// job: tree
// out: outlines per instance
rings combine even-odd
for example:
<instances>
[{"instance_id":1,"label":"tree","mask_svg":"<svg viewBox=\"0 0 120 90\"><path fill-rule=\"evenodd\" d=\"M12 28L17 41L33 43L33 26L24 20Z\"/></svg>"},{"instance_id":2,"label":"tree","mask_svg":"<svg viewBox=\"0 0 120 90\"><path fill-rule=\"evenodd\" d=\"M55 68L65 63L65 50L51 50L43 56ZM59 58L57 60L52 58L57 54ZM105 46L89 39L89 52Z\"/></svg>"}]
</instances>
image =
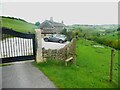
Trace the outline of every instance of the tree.
<instances>
[{"instance_id":1,"label":"tree","mask_svg":"<svg viewBox=\"0 0 120 90\"><path fill-rule=\"evenodd\" d=\"M36 22L35 24L36 26L40 26L40 22Z\"/></svg>"},{"instance_id":2,"label":"tree","mask_svg":"<svg viewBox=\"0 0 120 90\"><path fill-rule=\"evenodd\" d=\"M120 31L120 25L117 30L118 31Z\"/></svg>"},{"instance_id":3,"label":"tree","mask_svg":"<svg viewBox=\"0 0 120 90\"><path fill-rule=\"evenodd\" d=\"M61 34L67 35L67 29L65 27L61 32Z\"/></svg>"}]
</instances>

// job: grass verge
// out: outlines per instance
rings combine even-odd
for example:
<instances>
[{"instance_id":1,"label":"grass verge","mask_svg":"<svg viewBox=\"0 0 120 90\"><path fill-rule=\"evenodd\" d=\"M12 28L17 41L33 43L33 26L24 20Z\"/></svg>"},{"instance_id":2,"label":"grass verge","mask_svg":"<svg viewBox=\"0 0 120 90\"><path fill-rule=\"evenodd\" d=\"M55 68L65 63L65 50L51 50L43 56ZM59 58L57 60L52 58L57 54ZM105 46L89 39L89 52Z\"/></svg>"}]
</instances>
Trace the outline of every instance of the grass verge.
<instances>
[{"instance_id":1,"label":"grass verge","mask_svg":"<svg viewBox=\"0 0 120 90\"><path fill-rule=\"evenodd\" d=\"M40 69L57 87L62 88L117 88L118 86L118 67L119 69L118 60L118 52L119 51L115 50L114 64L113 69L113 81L111 82L109 82L109 74L110 64L111 48L104 46L104 48L97 47L93 47L93 45L101 45L90 41L81 39L77 41L77 64L76 66L72 65L69 64L67 67L65 67L63 62L59 62L51 60L48 61L43 63L38 64L34 63L34 65Z\"/></svg>"},{"instance_id":2,"label":"grass verge","mask_svg":"<svg viewBox=\"0 0 120 90\"><path fill-rule=\"evenodd\" d=\"M0 67L12 65L13 64L0 64Z\"/></svg>"}]
</instances>

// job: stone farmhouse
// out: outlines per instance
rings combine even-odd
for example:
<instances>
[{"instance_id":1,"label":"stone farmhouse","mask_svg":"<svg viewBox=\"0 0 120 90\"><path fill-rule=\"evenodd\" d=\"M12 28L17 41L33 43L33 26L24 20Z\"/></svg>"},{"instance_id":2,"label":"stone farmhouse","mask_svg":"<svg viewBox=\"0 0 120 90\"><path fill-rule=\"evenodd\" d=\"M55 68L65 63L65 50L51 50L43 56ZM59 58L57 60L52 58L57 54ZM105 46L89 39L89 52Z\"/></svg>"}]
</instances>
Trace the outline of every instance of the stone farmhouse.
<instances>
[{"instance_id":1,"label":"stone farmhouse","mask_svg":"<svg viewBox=\"0 0 120 90\"><path fill-rule=\"evenodd\" d=\"M48 34L55 33L59 33L66 27L64 23L63 24L63 20L61 23L57 22L55 22L53 21L53 17L50 17L50 20L45 20L42 24L41 22L40 28L42 31L42 33Z\"/></svg>"}]
</instances>

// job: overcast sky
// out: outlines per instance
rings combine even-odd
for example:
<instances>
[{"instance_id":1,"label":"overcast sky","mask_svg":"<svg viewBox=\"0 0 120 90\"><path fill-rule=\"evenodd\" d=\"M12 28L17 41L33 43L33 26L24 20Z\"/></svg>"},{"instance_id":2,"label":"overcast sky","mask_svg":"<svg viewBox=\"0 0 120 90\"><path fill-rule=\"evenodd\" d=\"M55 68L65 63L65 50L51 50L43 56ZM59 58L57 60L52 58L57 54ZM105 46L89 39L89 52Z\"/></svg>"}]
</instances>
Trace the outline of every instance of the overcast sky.
<instances>
[{"instance_id":1,"label":"overcast sky","mask_svg":"<svg viewBox=\"0 0 120 90\"><path fill-rule=\"evenodd\" d=\"M57 3L53 2L4 2L6 3L2 3L2 15L6 16L10 16L24 19L29 22L35 23L36 21L40 21L40 23L44 21L46 19L50 19L48 18L53 17L54 21L61 22L63 20L65 24L69 25L72 24L117 24L118 22L118 3L116 2L55 2Z\"/></svg>"}]
</instances>

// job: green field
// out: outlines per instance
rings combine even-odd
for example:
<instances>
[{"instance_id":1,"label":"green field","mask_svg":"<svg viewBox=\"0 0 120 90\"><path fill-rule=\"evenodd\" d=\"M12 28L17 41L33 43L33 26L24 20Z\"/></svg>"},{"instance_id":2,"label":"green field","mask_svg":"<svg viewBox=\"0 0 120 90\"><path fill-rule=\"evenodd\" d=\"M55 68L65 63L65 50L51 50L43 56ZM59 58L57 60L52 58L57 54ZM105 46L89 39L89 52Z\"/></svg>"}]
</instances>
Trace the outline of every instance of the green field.
<instances>
[{"instance_id":1,"label":"green field","mask_svg":"<svg viewBox=\"0 0 120 90\"><path fill-rule=\"evenodd\" d=\"M109 80L110 59L111 53L111 48L104 46L104 48L97 47L93 47L93 45L99 45L99 44L89 41L87 41L82 39L77 41L77 66L76 66L69 64L69 66L65 67L63 62L59 62L51 61L51 60L46 63L46 62L38 64L34 63L34 65L38 67L50 80L54 82L57 87L62 88L113 88L118 87L118 55L118 51L115 51L114 63L113 74L113 82L110 83Z\"/></svg>"},{"instance_id":2,"label":"green field","mask_svg":"<svg viewBox=\"0 0 120 90\"><path fill-rule=\"evenodd\" d=\"M28 33L34 33L34 29L37 28L38 28L38 27L31 23L30 23L23 21L15 19L8 18L4 17L2 17L2 27L4 27L12 29L19 32Z\"/></svg>"},{"instance_id":3,"label":"green field","mask_svg":"<svg viewBox=\"0 0 120 90\"><path fill-rule=\"evenodd\" d=\"M118 40L119 38L117 37L120 37L120 34L119 36L118 32L113 32L115 33L111 33L103 36L101 37L106 39L113 40Z\"/></svg>"}]
</instances>

